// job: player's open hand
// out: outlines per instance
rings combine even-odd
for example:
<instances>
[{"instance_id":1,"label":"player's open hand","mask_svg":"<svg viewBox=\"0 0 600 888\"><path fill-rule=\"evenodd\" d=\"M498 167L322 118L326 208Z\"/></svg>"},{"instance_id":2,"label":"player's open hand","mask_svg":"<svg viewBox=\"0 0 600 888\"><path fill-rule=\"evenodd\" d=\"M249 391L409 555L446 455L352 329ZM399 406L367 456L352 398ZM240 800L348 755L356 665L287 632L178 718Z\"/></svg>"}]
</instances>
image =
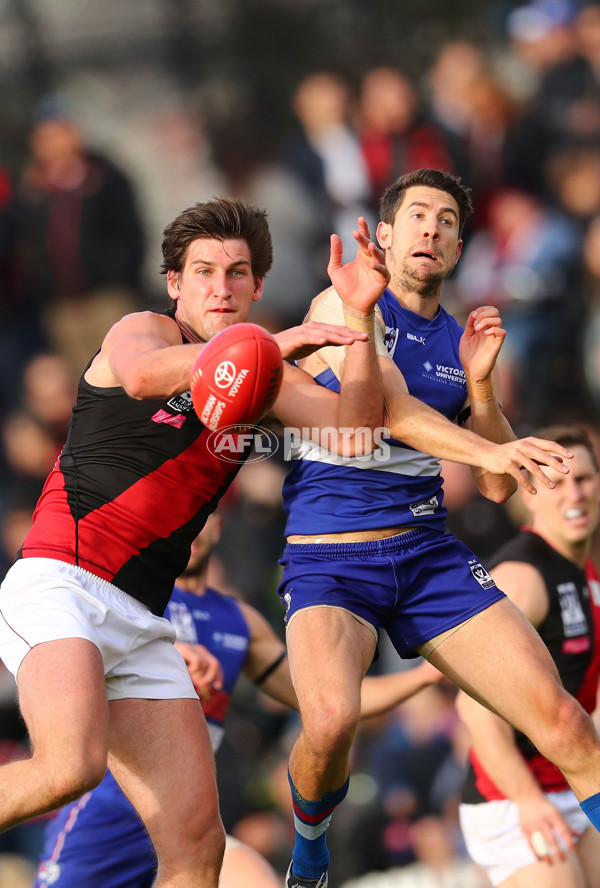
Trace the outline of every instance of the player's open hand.
<instances>
[{"instance_id":1,"label":"player's open hand","mask_svg":"<svg viewBox=\"0 0 600 888\"><path fill-rule=\"evenodd\" d=\"M577 834L554 805L541 793L517 801L521 828L529 844L537 858L552 864L567 860L565 848L572 852L576 849L574 840Z\"/></svg>"},{"instance_id":2,"label":"player's open hand","mask_svg":"<svg viewBox=\"0 0 600 888\"><path fill-rule=\"evenodd\" d=\"M506 331L502 326L502 321L498 309L493 306L482 306L470 312L459 345L459 357L464 370L474 379L485 379L493 370L500 350L506 336Z\"/></svg>"},{"instance_id":3,"label":"player's open hand","mask_svg":"<svg viewBox=\"0 0 600 888\"><path fill-rule=\"evenodd\" d=\"M338 235L332 234L330 241L330 259L327 271L334 287L348 311L366 315L371 313L390 280L390 274L385 264L384 252L371 240L368 226L364 217L359 217L358 222L358 229L353 232L357 247L356 259L343 265L342 242Z\"/></svg>"},{"instance_id":4,"label":"player's open hand","mask_svg":"<svg viewBox=\"0 0 600 888\"><path fill-rule=\"evenodd\" d=\"M368 340L368 334L353 330L345 326L315 321L309 321L298 326L284 330L274 335L285 360L298 360L307 356L327 345L342 346L347 346L356 341L364 341Z\"/></svg>"},{"instance_id":5,"label":"player's open hand","mask_svg":"<svg viewBox=\"0 0 600 888\"><path fill-rule=\"evenodd\" d=\"M554 488L555 484L542 469L543 465L553 469L562 474L567 474L569 469L564 460L572 459L573 453L555 442L531 436L503 444L493 446L487 453L484 459L486 464L480 467L494 474L509 474L526 490L532 494L536 494L536 488L533 483L531 475L538 479L548 488Z\"/></svg>"},{"instance_id":6,"label":"player's open hand","mask_svg":"<svg viewBox=\"0 0 600 888\"><path fill-rule=\"evenodd\" d=\"M209 700L215 690L221 690L223 686L223 674L221 665L218 659L202 645L177 641L174 645L185 661L195 689L201 700Z\"/></svg>"}]
</instances>

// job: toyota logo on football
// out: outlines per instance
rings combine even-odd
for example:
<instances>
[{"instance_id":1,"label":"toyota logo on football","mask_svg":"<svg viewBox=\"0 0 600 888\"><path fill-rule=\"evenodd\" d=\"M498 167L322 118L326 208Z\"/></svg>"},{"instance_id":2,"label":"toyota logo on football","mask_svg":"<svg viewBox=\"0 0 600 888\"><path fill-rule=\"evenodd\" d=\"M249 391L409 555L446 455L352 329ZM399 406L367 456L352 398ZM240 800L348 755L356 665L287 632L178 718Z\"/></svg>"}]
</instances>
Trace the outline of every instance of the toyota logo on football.
<instances>
[{"instance_id":1,"label":"toyota logo on football","mask_svg":"<svg viewBox=\"0 0 600 888\"><path fill-rule=\"evenodd\" d=\"M220 388L226 388L232 385L236 378L237 371L235 365L230 361L224 361L219 364L215 370L214 377L215 384Z\"/></svg>"}]
</instances>

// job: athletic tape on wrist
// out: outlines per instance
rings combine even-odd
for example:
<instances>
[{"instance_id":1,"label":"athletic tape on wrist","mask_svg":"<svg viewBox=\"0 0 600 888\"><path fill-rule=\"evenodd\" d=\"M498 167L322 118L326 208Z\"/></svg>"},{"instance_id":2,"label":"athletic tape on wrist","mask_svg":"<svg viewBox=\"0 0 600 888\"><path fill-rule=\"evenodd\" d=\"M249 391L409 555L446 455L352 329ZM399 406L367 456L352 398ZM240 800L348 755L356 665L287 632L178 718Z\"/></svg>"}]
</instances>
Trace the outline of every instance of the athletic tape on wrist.
<instances>
[{"instance_id":1,"label":"athletic tape on wrist","mask_svg":"<svg viewBox=\"0 0 600 888\"><path fill-rule=\"evenodd\" d=\"M369 336L369 341L374 341L375 327L375 317L374 312L365 316L355 314L344 308L343 311L344 317L344 321L347 327L358 332L367 333Z\"/></svg>"},{"instance_id":2,"label":"athletic tape on wrist","mask_svg":"<svg viewBox=\"0 0 600 888\"><path fill-rule=\"evenodd\" d=\"M486 402L494 399L494 393L493 384L489 376L483 379L476 380L471 378L466 372L465 375L468 391L470 399L482 402Z\"/></svg>"}]
</instances>

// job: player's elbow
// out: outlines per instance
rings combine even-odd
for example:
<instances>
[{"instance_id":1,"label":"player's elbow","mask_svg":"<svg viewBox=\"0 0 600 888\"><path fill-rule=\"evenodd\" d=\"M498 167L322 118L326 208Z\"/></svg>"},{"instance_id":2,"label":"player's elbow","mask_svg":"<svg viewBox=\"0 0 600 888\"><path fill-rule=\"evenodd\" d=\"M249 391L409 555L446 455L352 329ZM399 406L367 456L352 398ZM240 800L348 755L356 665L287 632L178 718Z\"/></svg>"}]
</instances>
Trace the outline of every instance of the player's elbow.
<instances>
[{"instance_id":1,"label":"player's elbow","mask_svg":"<svg viewBox=\"0 0 600 888\"><path fill-rule=\"evenodd\" d=\"M491 501L497 504L504 504L513 494L516 490L517 486L516 482L511 478L506 478L499 476L493 476L490 478L483 477L477 479L477 487L482 496Z\"/></svg>"}]
</instances>

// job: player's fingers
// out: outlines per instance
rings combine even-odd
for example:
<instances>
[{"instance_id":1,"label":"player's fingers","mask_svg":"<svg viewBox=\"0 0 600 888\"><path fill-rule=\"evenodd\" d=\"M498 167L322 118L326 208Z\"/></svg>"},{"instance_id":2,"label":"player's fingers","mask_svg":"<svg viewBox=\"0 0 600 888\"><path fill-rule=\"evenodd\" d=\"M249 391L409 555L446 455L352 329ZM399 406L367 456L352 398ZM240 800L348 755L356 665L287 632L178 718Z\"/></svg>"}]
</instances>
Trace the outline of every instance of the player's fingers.
<instances>
[{"instance_id":1,"label":"player's fingers","mask_svg":"<svg viewBox=\"0 0 600 888\"><path fill-rule=\"evenodd\" d=\"M330 257L328 267L328 272L331 276L331 272L336 270L342 267L342 259L343 255L342 242L340 238L337 234L332 234L330 237Z\"/></svg>"},{"instance_id":2,"label":"player's fingers","mask_svg":"<svg viewBox=\"0 0 600 888\"><path fill-rule=\"evenodd\" d=\"M521 468L517 463L510 463L506 470L506 473L511 475L524 490L531 494L535 495L537 491L530 478Z\"/></svg>"},{"instance_id":3,"label":"player's fingers","mask_svg":"<svg viewBox=\"0 0 600 888\"><path fill-rule=\"evenodd\" d=\"M555 442L539 438L532 436L530 436L522 440L531 443L543 451L552 453L556 456L566 459L573 459L573 452Z\"/></svg>"},{"instance_id":4,"label":"player's fingers","mask_svg":"<svg viewBox=\"0 0 600 888\"><path fill-rule=\"evenodd\" d=\"M528 839L530 845L534 853L539 860L553 862L553 857L556 850L556 843L553 835L551 829L537 829L531 833Z\"/></svg>"},{"instance_id":5,"label":"player's fingers","mask_svg":"<svg viewBox=\"0 0 600 888\"><path fill-rule=\"evenodd\" d=\"M556 455L550 451L539 447L537 445L526 443L519 447L520 452L529 459L539 464L552 468L564 474L568 473L569 469L560 455Z\"/></svg>"},{"instance_id":6,"label":"player's fingers","mask_svg":"<svg viewBox=\"0 0 600 888\"><path fill-rule=\"evenodd\" d=\"M491 317L495 316L499 318L500 316L497 307L489 305L481 306L473 310L472 315L477 318L482 319L486 317Z\"/></svg>"},{"instance_id":7,"label":"player's fingers","mask_svg":"<svg viewBox=\"0 0 600 888\"><path fill-rule=\"evenodd\" d=\"M371 238L369 226L366 220L362 215L358 219L358 224L359 230L366 238L370 240Z\"/></svg>"},{"instance_id":8,"label":"player's fingers","mask_svg":"<svg viewBox=\"0 0 600 888\"><path fill-rule=\"evenodd\" d=\"M556 485L544 472L540 465L532 459L527 458L522 460L522 467L526 469L546 486L550 489L554 489Z\"/></svg>"},{"instance_id":9,"label":"player's fingers","mask_svg":"<svg viewBox=\"0 0 600 888\"><path fill-rule=\"evenodd\" d=\"M387 267L385 264L385 255L384 251L379 248L378 245L371 241L369 243L369 251L373 261L374 260L381 264L387 272Z\"/></svg>"}]
</instances>

